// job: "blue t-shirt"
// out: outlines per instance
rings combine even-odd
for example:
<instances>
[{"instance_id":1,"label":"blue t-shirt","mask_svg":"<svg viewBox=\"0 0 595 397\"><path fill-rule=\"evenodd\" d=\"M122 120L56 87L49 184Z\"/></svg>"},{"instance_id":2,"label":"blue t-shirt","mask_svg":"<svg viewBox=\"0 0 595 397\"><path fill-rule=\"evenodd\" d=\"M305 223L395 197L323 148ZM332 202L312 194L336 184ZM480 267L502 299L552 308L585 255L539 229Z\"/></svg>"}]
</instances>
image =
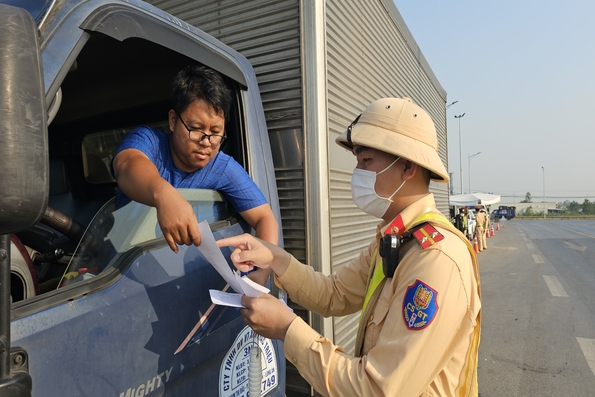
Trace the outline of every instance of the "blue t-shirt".
<instances>
[{"instance_id":1,"label":"blue t-shirt","mask_svg":"<svg viewBox=\"0 0 595 397\"><path fill-rule=\"evenodd\" d=\"M221 193L237 212L242 212L267 203L263 194L240 164L227 154L220 152L203 168L190 173L186 173L175 166L171 155L169 142L170 136L162 131L143 126L141 126L127 134L115 152L114 157L123 150L131 148L137 149L146 154L156 167L163 178L176 188L195 188L216 190ZM118 188L117 206L121 207L131 201L122 191Z\"/></svg>"}]
</instances>

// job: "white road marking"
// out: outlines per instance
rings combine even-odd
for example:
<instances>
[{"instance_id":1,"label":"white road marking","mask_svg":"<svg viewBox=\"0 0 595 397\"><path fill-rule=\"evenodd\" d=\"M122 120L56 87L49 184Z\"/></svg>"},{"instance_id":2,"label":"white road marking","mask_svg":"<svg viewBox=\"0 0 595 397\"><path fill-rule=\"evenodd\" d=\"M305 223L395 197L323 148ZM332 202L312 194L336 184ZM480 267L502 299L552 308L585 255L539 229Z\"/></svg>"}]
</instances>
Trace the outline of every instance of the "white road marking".
<instances>
[{"instance_id":1,"label":"white road marking","mask_svg":"<svg viewBox=\"0 0 595 397\"><path fill-rule=\"evenodd\" d=\"M526 244L528 249L533 249L534 247L535 246L531 243L527 244Z\"/></svg>"},{"instance_id":2,"label":"white road marking","mask_svg":"<svg viewBox=\"0 0 595 397\"><path fill-rule=\"evenodd\" d=\"M588 364L590 368L595 376L595 339L581 338L577 336L577 340L582 350Z\"/></svg>"},{"instance_id":3,"label":"white road marking","mask_svg":"<svg viewBox=\"0 0 595 397\"><path fill-rule=\"evenodd\" d=\"M542 256L537 254L534 254L532 255L535 262L536 263L538 264L545 263L545 262Z\"/></svg>"},{"instance_id":4,"label":"white road marking","mask_svg":"<svg viewBox=\"0 0 595 397\"><path fill-rule=\"evenodd\" d=\"M565 240L565 244L566 244L572 249L574 249L583 252L585 251L587 247L585 246L578 246L570 242L566 241Z\"/></svg>"},{"instance_id":5,"label":"white road marking","mask_svg":"<svg viewBox=\"0 0 595 397\"><path fill-rule=\"evenodd\" d=\"M568 297L568 295L559 281L555 276L551 276L543 275L543 277L553 297Z\"/></svg>"},{"instance_id":6,"label":"white road marking","mask_svg":"<svg viewBox=\"0 0 595 397\"><path fill-rule=\"evenodd\" d=\"M574 233L587 237L595 239L595 236L590 234L582 233L575 230L574 230L559 226L556 226L562 229L567 230Z\"/></svg>"},{"instance_id":7,"label":"white road marking","mask_svg":"<svg viewBox=\"0 0 595 397\"><path fill-rule=\"evenodd\" d=\"M526 242L529 240L525 237L523 237L523 240Z\"/></svg>"}]
</instances>

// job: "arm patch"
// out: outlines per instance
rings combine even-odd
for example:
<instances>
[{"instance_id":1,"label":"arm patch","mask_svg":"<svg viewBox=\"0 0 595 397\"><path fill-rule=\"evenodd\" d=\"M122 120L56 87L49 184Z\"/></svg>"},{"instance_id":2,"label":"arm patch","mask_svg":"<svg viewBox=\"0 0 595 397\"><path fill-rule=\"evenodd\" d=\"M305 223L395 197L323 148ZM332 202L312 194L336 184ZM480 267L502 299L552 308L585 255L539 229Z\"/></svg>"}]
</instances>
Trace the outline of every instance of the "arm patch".
<instances>
[{"instance_id":1,"label":"arm patch","mask_svg":"<svg viewBox=\"0 0 595 397\"><path fill-rule=\"evenodd\" d=\"M417 279L414 284L408 287L403 302L403 317L406 327L410 330L421 330L429 326L435 317L439 309L438 302L438 292L421 280Z\"/></svg>"}]
</instances>

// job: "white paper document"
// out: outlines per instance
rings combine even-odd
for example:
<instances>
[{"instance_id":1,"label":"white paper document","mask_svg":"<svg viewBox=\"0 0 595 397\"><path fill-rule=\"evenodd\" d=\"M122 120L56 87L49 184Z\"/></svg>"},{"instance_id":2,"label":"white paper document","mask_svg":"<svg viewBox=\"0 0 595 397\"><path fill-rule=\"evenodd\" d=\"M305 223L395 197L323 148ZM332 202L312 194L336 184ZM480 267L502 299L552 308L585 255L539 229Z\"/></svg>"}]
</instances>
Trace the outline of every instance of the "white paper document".
<instances>
[{"instance_id":1,"label":"white paper document","mask_svg":"<svg viewBox=\"0 0 595 397\"><path fill-rule=\"evenodd\" d=\"M207 221L203 221L198 224L199 231L201 235L201 243L198 247L199 250L231 287L235 291L239 294L244 294L250 297L258 297L261 292L268 293L269 289L254 282L246 277L242 277L238 271L231 270L220 249L217 245L214 237L211 231ZM225 304L216 302L212 299L213 303L220 304ZM221 302L225 302L225 299L220 299ZM221 292L221 294L230 294Z\"/></svg>"},{"instance_id":2,"label":"white paper document","mask_svg":"<svg viewBox=\"0 0 595 397\"><path fill-rule=\"evenodd\" d=\"M240 308L244 307L241 302L242 294L234 293L228 293L217 290L210 289L209 291L212 302L217 305L236 307Z\"/></svg>"}]
</instances>

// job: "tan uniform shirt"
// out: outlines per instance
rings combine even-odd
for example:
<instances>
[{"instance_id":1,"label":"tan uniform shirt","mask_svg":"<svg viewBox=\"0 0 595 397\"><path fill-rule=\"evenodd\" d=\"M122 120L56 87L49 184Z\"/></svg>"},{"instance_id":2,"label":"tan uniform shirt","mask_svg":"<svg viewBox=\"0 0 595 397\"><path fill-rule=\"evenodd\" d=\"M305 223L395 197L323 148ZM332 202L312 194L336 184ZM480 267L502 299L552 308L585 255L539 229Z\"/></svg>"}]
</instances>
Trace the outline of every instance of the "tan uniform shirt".
<instances>
[{"instance_id":1,"label":"tan uniform shirt","mask_svg":"<svg viewBox=\"0 0 595 397\"><path fill-rule=\"evenodd\" d=\"M469 251L461 239L446 229L436 228L445 239L423 250L415 240L405 244L401 250L402 259L393 278L386 280L365 327L362 355L357 358L349 355L340 347L320 335L299 318L293 321L287 332L284 346L286 358L296 365L301 375L321 394L328 396L448 396L477 395L477 389L463 391L467 379L477 376L477 351L470 348L474 332L478 325L481 304L478 279ZM361 311L366 293L371 259L378 244L375 240L358 258L332 275L325 276L293 259L282 277L275 279L277 285L289 293L291 299L307 309L326 316L341 316ZM411 330L405 319L404 305L411 294L409 289L421 283L434 289L437 309L424 329ZM423 212L438 212L431 193L404 210L401 214L405 226ZM378 229L383 232L387 225Z\"/></svg>"},{"instance_id":2,"label":"tan uniform shirt","mask_svg":"<svg viewBox=\"0 0 595 397\"><path fill-rule=\"evenodd\" d=\"M477 211L476 216L476 229L480 229L485 232L486 228L486 217L485 213L481 212L482 211Z\"/></svg>"},{"instance_id":3,"label":"tan uniform shirt","mask_svg":"<svg viewBox=\"0 0 595 397\"><path fill-rule=\"evenodd\" d=\"M479 251L483 251L487 246L486 236L487 220L485 213L481 211L477 211L476 218L476 235L478 243L478 247Z\"/></svg>"}]
</instances>

